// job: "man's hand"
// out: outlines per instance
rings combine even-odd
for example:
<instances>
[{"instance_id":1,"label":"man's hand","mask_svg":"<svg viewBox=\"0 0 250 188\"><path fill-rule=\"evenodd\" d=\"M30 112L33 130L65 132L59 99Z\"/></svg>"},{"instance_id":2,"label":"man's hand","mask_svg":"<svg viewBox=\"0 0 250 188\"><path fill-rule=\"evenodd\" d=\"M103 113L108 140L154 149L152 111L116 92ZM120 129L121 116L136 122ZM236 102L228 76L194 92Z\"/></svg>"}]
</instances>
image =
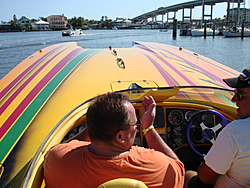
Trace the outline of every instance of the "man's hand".
<instances>
[{"instance_id":1,"label":"man's hand","mask_svg":"<svg viewBox=\"0 0 250 188\"><path fill-rule=\"evenodd\" d=\"M156 104L152 96L148 96L150 97L144 97L143 101L142 102L142 108L144 115L143 113L142 120L142 126L141 124L142 129L146 129L147 128L151 125L152 125L155 117L156 112L155 111Z\"/></svg>"}]
</instances>

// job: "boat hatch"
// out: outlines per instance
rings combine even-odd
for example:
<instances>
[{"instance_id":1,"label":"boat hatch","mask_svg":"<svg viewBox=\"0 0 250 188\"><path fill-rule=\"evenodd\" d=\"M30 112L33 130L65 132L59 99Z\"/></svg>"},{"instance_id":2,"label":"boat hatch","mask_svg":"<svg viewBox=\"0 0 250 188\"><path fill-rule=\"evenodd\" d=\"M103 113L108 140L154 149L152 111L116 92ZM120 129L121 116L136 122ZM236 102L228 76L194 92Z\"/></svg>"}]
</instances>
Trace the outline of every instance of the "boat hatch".
<instances>
[{"instance_id":1,"label":"boat hatch","mask_svg":"<svg viewBox=\"0 0 250 188\"><path fill-rule=\"evenodd\" d=\"M142 87L135 83L133 83L127 88L129 89L133 89L142 88Z\"/></svg>"}]
</instances>

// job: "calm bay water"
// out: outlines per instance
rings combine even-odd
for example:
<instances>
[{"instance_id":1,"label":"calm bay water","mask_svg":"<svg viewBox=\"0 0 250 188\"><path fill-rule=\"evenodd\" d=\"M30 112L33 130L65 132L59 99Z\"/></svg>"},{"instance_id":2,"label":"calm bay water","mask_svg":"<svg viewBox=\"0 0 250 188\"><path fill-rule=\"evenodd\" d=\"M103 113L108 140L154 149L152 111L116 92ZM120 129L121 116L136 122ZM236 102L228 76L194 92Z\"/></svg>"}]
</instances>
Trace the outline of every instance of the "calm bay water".
<instances>
[{"instance_id":1,"label":"calm bay water","mask_svg":"<svg viewBox=\"0 0 250 188\"><path fill-rule=\"evenodd\" d=\"M178 35L175 41L172 37L172 30L165 32L160 32L157 30L86 30L83 36L73 37L62 37L61 31L28 32L6 33L0 33L0 80L12 69L19 63L33 53L41 49L51 45L63 42L77 42L78 45L87 48L107 48L111 45L113 48L124 47L132 47L132 41L146 41L163 43L185 48L205 56L230 67L238 71L241 71L245 68L250 67L250 37L247 37L242 40L241 38L226 38L222 36L218 36L212 37L208 35L206 39L202 37L180 36Z\"/></svg>"}]
</instances>

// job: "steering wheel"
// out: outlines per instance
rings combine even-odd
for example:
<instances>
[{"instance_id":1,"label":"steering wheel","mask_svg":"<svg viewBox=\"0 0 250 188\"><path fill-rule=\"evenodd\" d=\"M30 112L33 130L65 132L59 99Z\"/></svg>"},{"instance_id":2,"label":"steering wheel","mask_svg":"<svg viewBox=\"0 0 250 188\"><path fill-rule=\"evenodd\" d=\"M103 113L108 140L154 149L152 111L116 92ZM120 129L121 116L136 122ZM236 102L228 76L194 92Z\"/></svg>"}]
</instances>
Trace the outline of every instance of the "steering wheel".
<instances>
[{"instance_id":1,"label":"steering wheel","mask_svg":"<svg viewBox=\"0 0 250 188\"><path fill-rule=\"evenodd\" d=\"M190 131L194 121L197 117L198 116L202 117L203 115L208 114L213 114L219 117L220 117L221 121L216 125L215 126L210 128L205 125L203 121L200 123L199 124L202 130L202 138L206 140L211 142L213 144L215 140L214 138L214 134L221 128L226 126L229 122L225 117L225 116L218 112L214 110L204 110L196 113L192 116L187 126L186 131L186 135L188 144L194 152L203 157L207 156L206 155L201 153L195 149L195 148L192 143L190 136Z\"/></svg>"}]
</instances>

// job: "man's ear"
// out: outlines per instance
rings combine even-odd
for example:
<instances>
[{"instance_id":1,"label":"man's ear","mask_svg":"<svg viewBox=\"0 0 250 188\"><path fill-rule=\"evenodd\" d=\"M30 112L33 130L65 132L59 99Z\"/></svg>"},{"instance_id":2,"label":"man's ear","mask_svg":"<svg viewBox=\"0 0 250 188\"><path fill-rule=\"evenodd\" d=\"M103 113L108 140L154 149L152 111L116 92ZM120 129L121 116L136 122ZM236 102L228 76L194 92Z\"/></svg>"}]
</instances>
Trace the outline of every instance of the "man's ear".
<instances>
[{"instance_id":1,"label":"man's ear","mask_svg":"<svg viewBox=\"0 0 250 188\"><path fill-rule=\"evenodd\" d=\"M120 143L124 143L125 142L124 137L124 132L125 131L121 130L117 132L116 135L116 140Z\"/></svg>"}]
</instances>

